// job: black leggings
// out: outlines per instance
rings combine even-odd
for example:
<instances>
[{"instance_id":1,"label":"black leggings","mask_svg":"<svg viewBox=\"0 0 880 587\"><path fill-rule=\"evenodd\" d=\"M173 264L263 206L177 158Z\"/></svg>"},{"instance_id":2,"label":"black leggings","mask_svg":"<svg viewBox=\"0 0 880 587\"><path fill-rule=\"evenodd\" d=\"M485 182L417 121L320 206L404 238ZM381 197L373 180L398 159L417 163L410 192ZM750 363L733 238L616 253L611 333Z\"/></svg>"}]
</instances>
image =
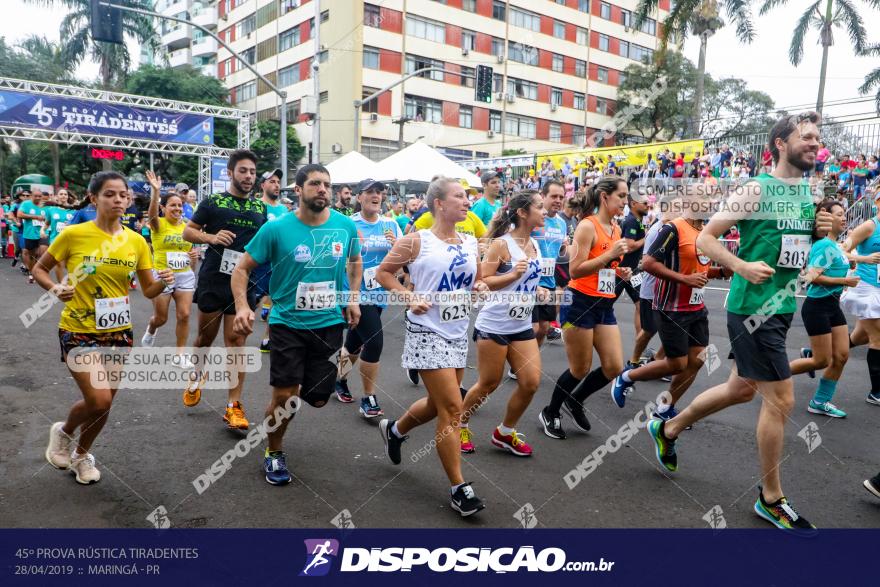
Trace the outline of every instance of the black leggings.
<instances>
[{"instance_id":1,"label":"black leggings","mask_svg":"<svg viewBox=\"0 0 880 587\"><path fill-rule=\"evenodd\" d=\"M351 354L360 354L360 360L372 363L378 363L383 349L383 338L381 316L382 308L374 305L360 305L361 315L357 328L348 330L344 345L345 349Z\"/></svg>"}]
</instances>

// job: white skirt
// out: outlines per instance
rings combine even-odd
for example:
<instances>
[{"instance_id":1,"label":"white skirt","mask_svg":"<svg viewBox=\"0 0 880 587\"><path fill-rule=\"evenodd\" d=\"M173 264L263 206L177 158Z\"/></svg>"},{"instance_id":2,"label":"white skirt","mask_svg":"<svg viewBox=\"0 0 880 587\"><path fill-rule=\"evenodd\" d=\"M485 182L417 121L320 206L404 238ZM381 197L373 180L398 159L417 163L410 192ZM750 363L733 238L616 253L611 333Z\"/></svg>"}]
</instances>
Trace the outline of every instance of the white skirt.
<instances>
[{"instance_id":1,"label":"white skirt","mask_svg":"<svg viewBox=\"0 0 880 587\"><path fill-rule=\"evenodd\" d=\"M407 320L402 361L402 368L407 369L426 370L448 368L462 369L466 367L468 348L468 341L466 337L455 340L449 340L442 337L433 331L422 326L413 323Z\"/></svg>"},{"instance_id":2,"label":"white skirt","mask_svg":"<svg viewBox=\"0 0 880 587\"><path fill-rule=\"evenodd\" d=\"M876 319L880 318L880 287L872 285L864 281L860 281L858 285L854 288L846 288L841 297L840 302L841 308L847 313L855 316L861 319Z\"/></svg>"}]
</instances>

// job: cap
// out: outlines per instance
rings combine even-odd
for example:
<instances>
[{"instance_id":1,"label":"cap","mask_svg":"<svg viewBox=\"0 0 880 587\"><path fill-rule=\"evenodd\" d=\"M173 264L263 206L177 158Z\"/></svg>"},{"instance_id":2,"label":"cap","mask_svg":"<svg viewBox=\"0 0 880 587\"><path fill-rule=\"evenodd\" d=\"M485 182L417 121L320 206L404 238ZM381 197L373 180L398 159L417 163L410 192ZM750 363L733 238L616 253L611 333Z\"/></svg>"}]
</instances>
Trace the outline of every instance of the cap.
<instances>
[{"instance_id":1,"label":"cap","mask_svg":"<svg viewBox=\"0 0 880 587\"><path fill-rule=\"evenodd\" d=\"M280 180L283 176L282 170L277 168L273 170L265 172L261 175L259 182L261 184L266 180L275 175Z\"/></svg>"},{"instance_id":2,"label":"cap","mask_svg":"<svg viewBox=\"0 0 880 587\"><path fill-rule=\"evenodd\" d=\"M361 193L369 190L374 187L377 191L382 191L386 189L385 183L369 178L361 181L357 186L357 193Z\"/></svg>"},{"instance_id":3,"label":"cap","mask_svg":"<svg viewBox=\"0 0 880 587\"><path fill-rule=\"evenodd\" d=\"M189 190L189 186L185 183L180 183L176 184L175 189L178 193L184 192Z\"/></svg>"},{"instance_id":4,"label":"cap","mask_svg":"<svg viewBox=\"0 0 880 587\"><path fill-rule=\"evenodd\" d=\"M482 184L486 184L500 175L496 171L492 171L487 171L482 174L480 178Z\"/></svg>"}]
</instances>

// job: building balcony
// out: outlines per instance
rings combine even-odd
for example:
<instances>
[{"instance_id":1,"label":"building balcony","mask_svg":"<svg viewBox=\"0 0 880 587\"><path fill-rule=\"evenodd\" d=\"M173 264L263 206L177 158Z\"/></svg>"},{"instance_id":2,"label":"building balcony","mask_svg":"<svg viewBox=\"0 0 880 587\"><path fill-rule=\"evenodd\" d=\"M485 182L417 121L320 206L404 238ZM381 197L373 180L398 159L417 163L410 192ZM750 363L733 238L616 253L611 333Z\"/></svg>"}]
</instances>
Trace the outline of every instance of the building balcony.
<instances>
[{"instance_id":1,"label":"building balcony","mask_svg":"<svg viewBox=\"0 0 880 587\"><path fill-rule=\"evenodd\" d=\"M176 68L191 64L192 56L189 48L186 48L168 52L168 62L170 67Z\"/></svg>"},{"instance_id":2,"label":"building balcony","mask_svg":"<svg viewBox=\"0 0 880 587\"><path fill-rule=\"evenodd\" d=\"M188 0L164 0L163 2L157 3L156 7L157 11L167 16L175 16L181 13L183 13L189 10L189 4Z\"/></svg>"},{"instance_id":3,"label":"building balcony","mask_svg":"<svg viewBox=\"0 0 880 587\"><path fill-rule=\"evenodd\" d=\"M192 42L192 57L207 57L217 54L218 44L215 39L209 37L205 37Z\"/></svg>"},{"instance_id":4,"label":"building balcony","mask_svg":"<svg viewBox=\"0 0 880 587\"><path fill-rule=\"evenodd\" d=\"M212 30L217 28L218 20L217 8L215 7L206 7L194 9L191 15L192 22Z\"/></svg>"},{"instance_id":5,"label":"building balcony","mask_svg":"<svg viewBox=\"0 0 880 587\"><path fill-rule=\"evenodd\" d=\"M192 40L192 26L179 24L168 30L162 36L162 44L170 51L182 48L188 46Z\"/></svg>"}]
</instances>

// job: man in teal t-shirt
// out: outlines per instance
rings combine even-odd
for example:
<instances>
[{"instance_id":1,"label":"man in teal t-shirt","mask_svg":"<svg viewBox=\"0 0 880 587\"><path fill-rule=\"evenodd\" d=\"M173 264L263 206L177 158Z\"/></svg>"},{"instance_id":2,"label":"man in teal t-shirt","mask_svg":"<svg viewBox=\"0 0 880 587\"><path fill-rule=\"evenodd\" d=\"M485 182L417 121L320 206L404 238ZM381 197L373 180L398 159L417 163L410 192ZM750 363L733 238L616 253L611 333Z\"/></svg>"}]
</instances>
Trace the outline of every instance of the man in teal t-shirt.
<instances>
[{"instance_id":1,"label":"man in teal t-shirt","mask_svg":"<svg viewBox=\"0 0 880 587\"><path fill-rule=\"evenodd\" d=\"M482 174L481 179L483 190L483 197L472 206L472 211L482 220L483 224L488 227L495 213L501 208L502 204L500 199L501 181L500 177L495 171L491 171Z\"/></svg>"},{"instance_id":2,"label":"man in teal t-shirt","mask_svg":"<svg viewBox=\"0 0 880 587\"><path fill-rule=\"evenodd\" d=\"M273 306L268 318L270 347L270 383L273 392L267 414L281 414L285 422L293 415L289 401L295 394L314 407L323 407L334 390L336 366L330 359L342 348L344 325L355 328L361 316L357 298L343 300L344 277L348 278L352 295L358 293L362 275L360 248L356 227L352 220L329 208L331 191L329 172L320 164L310 164L298 169L295 181L295 190L300 200L300 208L264 225L245 247L245 253L233 273L231 285L236 304L235 331L246 335L253 330L254 314L247 305L248 275L261 264L270 263L272 271L269 288ZM282 447L283 436L286 426L279 426L276 419L276 430L268 433L268 445L264 460L264 474L268 484L279 485L290 483L290 477Z\"/></svg>"},{"instance_id":3,"label":"man in teal t-shirt","mask_svg":"<svg viewBox=\"0 0 880 587\"><path fill-rule=\"evenodd\" d=\"M29 198L24 199L17 213L22 223L22 230L24 242L23 256L28 272L32 271L33 266L46 247L40 247L40 231L45 222L45 212L42 205L43 194L35 189ZM33 283L33 277L29 275L29 282Z\"/></svg>"}]
</instances>

